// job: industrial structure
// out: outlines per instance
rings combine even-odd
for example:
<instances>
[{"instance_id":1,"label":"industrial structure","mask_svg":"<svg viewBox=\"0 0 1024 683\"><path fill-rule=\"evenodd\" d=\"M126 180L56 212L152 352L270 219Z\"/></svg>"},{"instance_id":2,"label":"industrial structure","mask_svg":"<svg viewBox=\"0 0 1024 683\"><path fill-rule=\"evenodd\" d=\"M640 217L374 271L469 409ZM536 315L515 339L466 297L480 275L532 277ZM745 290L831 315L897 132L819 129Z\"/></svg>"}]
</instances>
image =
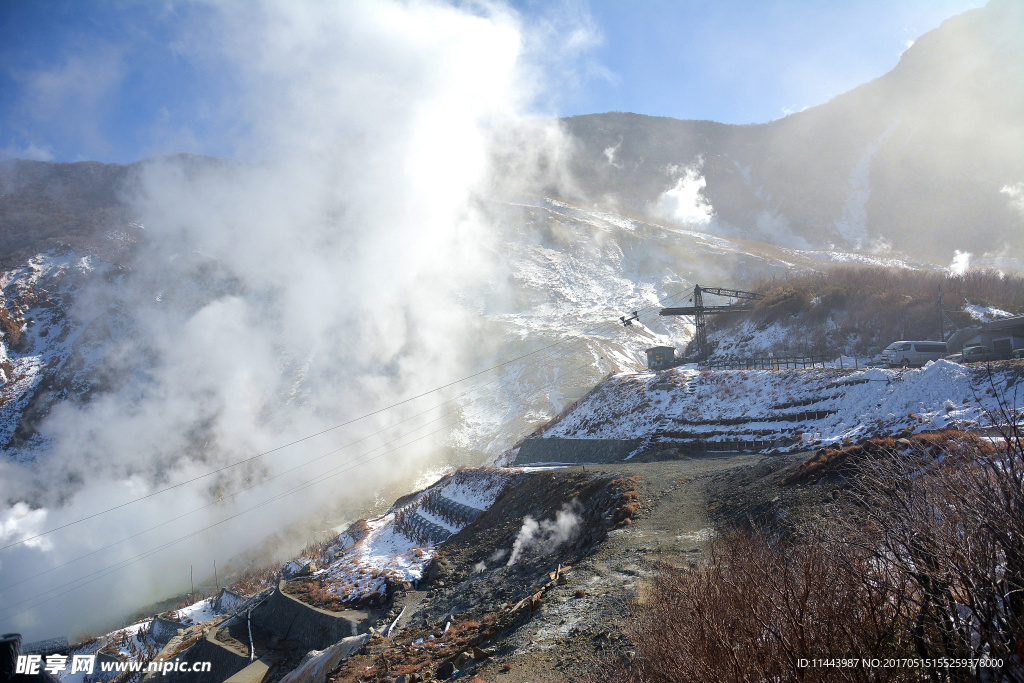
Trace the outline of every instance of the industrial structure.
<instances>
[{"instance_id":1,"label":"industrial structure","mask_svg":"<svg viewBox=\"0 0 1024 683\"><path fill-rule=\"evenodd\" d=\"M697 283L692 296L692 306L662 308L659 314L663 316L693 316L695 321L695 339L698 356L697 361L706 361L709 355L706 326L706 316L720 314L749 311L753 308L753 302L764 298L763 294L741 290L707 287L702 287ZM703 300L703 294L709 294L741 300L741 302L727 305L704 305Z\"/></svg>"}]
</instances>

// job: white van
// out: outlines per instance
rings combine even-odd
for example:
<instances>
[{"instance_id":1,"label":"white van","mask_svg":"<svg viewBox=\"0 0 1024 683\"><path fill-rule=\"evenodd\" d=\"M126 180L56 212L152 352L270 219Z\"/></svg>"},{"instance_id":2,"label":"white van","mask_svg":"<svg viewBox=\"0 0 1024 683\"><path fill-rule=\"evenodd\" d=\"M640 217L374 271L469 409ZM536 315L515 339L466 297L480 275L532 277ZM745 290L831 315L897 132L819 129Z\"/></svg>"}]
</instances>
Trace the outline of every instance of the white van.
<instances>
[{"instance_id":1,"label":"white van","mask_svg":"<svg viewBox=\"0 0 1024 683\"><path fill-rule=\"evenodd\" d=\"M938 360L946 356L948 351L946 342L922 341L898 341L889 345L882 353L888 367L921 367L929 361Z\"/></svg>"}]
</instances>

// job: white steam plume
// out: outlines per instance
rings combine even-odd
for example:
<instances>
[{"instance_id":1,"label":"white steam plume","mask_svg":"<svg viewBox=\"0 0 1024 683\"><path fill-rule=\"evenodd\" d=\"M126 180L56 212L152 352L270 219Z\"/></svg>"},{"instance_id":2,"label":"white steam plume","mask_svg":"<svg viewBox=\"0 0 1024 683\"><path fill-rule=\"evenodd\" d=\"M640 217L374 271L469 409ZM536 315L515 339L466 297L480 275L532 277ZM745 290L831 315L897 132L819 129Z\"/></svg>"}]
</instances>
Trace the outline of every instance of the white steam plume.
<instances>
[{"instance_id":1,"label":"white steam plume","mask_svg":"<svg viewBox=\"0 0 1024 683\"><path fill-rule=\"evenodd\" d=\"M659 214L669 219L689 226L704 227L710 223L714 215L714 209L701 192L706 186L706 180L701 173L702 159L698 159L695 165L681 169L673 167L668 170L673 175L681 170L682 174L678 179L675 186L664 192L658 200Z\"/></svg>"},{"instance_id":2,"label":"white steam plume","mask_svg":"<svg viewBox=\"0 0 1024 683\"><path fill-rule=\"evenodd\" d=\"M537 522L532 516L526 516L514 542L510 556L506 566L512 566L528 552L538 552L544 554L548 554L575 537L580 525L580 518L573 512L573 508L580 504L575 499L572 504L566 504L556 514L555 519Z\"/></svg>"},{"instance_id":3,"label":"white steam plume","mask_svg":"<svg viewBox=\"0 0 1024 683\"><path fill-rule=\"evenodd\" d=\"M962 275L966 273L969 267L972 255L970 252L955 250L954 255L949 267L949 270L952 275Z\"/></svg>"},{"instance_id":4,"label":"white steam plume","mask_svg":"<svg viewBox=\"0 0 1024 683\"><path fill-rule=\"evenodd\" d=\"M494 159L513 169L504 141L558 142L559 131L533 121L510 135L528 111L539 81L518 17L501 6L378 1L371 3L218 3L210 28L247 88L239 107L243 157L264 159L253 165L188 157L163 159L144 166L133 200L147 231L130 275L78 295L83 320L110 311L118 342L101 349L114 389L85 404L62 403L39 427L48 451L32 468L0 463L1 545L50 529L376 410L461 377L473 363L477 317L458 304L459 297L494 273L491 227L478 199L494 191ZM438 436L222 525L107 578L24 612L23 599L136 555L169 540L220 521L397 436L390 433L290 474L284 470L435 405L445 397L434 395L353 425L41 539L0 552L0 623L5 631L22 631L29 640L102 627L143 604L187 587L190 566L208 569L328 504L362 495L403 474L429 454ZM39 573L212 501L218 505L42 577ZM273 484L237 494L240 487L276 474ZM442 414L437 410L406 425L406 430ZM414 439L445 424L441 421L409 436ZM516 179L502 174L503 190Z\"/></svg>"}]
</instances>

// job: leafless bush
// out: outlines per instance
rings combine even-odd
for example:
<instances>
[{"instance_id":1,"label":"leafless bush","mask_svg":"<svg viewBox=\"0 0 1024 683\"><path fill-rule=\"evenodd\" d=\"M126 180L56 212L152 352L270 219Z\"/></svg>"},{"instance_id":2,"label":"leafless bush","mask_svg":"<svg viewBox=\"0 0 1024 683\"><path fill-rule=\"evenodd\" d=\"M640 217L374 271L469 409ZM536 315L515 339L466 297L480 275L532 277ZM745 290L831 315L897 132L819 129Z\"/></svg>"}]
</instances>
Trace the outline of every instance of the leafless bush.
<instances>
[{"instance_id":1,"label":"leafless bush","mask_svg":"<svg viewBox=\"0 0 1024 683\"><path fill-rule=\"evenodd\" d=\"M330 549L335 538L336 537L333 536L317 541L310 541L301 551L298 557L303 558L308 558L323 566L327 564L334 559Z\"/></svg>"},{"instance_id":2,"label":"leafless bush","mask_svg":"<svg viewBox=\"0 0 1024 683\"><path fill-rule=\"evenodd\" d=\"M904 590L903 614L918 657L986 657L1003 661L1003 669L979 671L973 680L1024 680L1021 643L1024 636L1024 455L1019 428L1010 424L1002 448L994 452L971 446L948 448L936 459L895 451L885 460L865 463L857 484L857 504L848 518L848 528L857 531L850 540L876 564L888 566L900 582L887 588L891 594Z\"/></svg>"},{"instance_id":3,"label":"leafless bush","mask_svg":"<svg viewBox=\"0 0 1024 683\"><path fill-rule=\"evenodd\" d=\"M636 646L637 656L632 662L612 661L602 680L658 681L970 680L981 681L1020 681L1024 679L1024 458L1020 428L1009 423L1002 448L995 449L972 436L945 435L865 450L855 464L852 491L837 503L827 522L819 521L787 543L771 543L766 537L736 532L715 543L705 563L685 570L663 567L643 600L634 605L624 630ZM800 666L801 660L851 658L858 661L889 658L986 659L999 665L973 669L848 667L832 668Z\"/></svg>"},{"instance_id":4,"label":"leafless bush","mask_svg":"<svg viewBox=\"0 0 1024 683\"><path fill-rule=\"evenodd\" d=\"M842 349L846 353L873 353L895 339L928 339L937 334L936 298L942 288L946 320L958 329L973 324L972 317L962 310L965 303L992 306L1014 313L1024 313L1024 278L1002 275L993 271L974 271L960 275L895 268L839 266L822 272L793 274L756 283L752 288L766 295L750 312L749 320L758 325L777 324L792 328L784 347L769 349L782 353L831 353ZM709 321L709 327L726 329L747 318L722 315ZM832 325L822 324L831 317Z\"/></svg>"},{"instance_id":5,"label":"leafless bush","mask_svg":"<svg viewBox=\"0 0 1024 683\"><path fill-rule=\"evenodd\" d=\"M763 537L737 532L712 546L708 562L688 570L663 567L642 602L635 605L625 631L637 648L638 655L630 664L613 664L603 680L666 681L876 680L875 672L863 667L825 668L808 665L816 659L906 656L910 649L900 635L899 622L886 607L887 596L845 569L848 559L835 556L842 547L825 541L789 546L771 546ZM897 674L886 680L902 680ZM915 680L909 672L903 679Z\"/></svg>"},{"instance_id":6,"label":"leafless bush","mask_svg":"<svg viewBox=\"0 0 1024 683\"><path fill-rule=\"evenodd\" d=\"M276 563L271 565L258 566L251 565L241 572L237 578L229 587L234 592L248 595L252 595L268 587L276 585L279 578L279 567Z\"/></svg>"}]
</instances>

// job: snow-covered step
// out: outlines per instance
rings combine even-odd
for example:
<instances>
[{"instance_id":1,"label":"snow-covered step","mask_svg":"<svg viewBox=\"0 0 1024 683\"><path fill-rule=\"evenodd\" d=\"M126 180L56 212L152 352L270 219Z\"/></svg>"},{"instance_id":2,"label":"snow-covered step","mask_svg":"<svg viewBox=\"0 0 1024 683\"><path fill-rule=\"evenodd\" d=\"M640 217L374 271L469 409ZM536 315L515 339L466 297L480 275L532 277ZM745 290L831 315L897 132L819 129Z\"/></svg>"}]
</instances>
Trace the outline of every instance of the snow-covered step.
<instances>
[{"instance_id":1,"label":"snow-covered step","mask_svg":"<svg viewBox=\"0 0 1024 683\"><path fill-rule=\"evenodd\" d=\"M457 527L464 527L474 522L483 514L483 510L452 500L438 492L431 495L425 496L421 504L424 509Z\"/></svg>"},{"instance_id":2,"label":"snow-covered step","mask_svg":"<svg viewBox=\"0 0 1024 683\"><path fill-rule=\"evenodd\" d=\"M443 527L428 520L421 515L416 511L411 511L405 517L401 525L421 535L431 542L436 543L442 543L451 537L452 533ZM407 529L402 529L404 533Z\"/></svg>"}]
</instances>

